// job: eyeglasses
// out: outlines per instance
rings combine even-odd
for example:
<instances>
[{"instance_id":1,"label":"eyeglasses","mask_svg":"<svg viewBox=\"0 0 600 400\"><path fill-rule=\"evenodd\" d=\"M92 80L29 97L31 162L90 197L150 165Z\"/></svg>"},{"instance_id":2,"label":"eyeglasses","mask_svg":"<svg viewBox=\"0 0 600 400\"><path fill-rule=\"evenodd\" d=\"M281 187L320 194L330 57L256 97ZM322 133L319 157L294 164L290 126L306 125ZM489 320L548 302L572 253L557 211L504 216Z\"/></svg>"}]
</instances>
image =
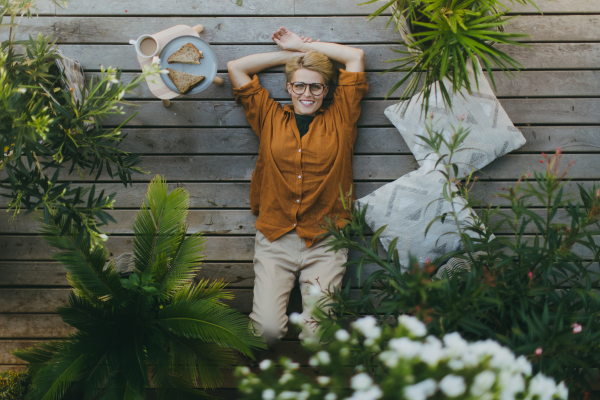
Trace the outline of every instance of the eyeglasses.
<instances>
[{"instance_id":1,"label":"eyeglasses","mask_svg":"<svg viewBox=\"0 0 600 400\"><path fill-rule=\"evenodd\" d=\"M324 90L327 85L319 83L313 83L295 82L291 82L292 90L295 94L300 95L304 94L306 87L308 86L310 91L313 95L318 96L322 94Z\"/></svg>"}]
</instances>

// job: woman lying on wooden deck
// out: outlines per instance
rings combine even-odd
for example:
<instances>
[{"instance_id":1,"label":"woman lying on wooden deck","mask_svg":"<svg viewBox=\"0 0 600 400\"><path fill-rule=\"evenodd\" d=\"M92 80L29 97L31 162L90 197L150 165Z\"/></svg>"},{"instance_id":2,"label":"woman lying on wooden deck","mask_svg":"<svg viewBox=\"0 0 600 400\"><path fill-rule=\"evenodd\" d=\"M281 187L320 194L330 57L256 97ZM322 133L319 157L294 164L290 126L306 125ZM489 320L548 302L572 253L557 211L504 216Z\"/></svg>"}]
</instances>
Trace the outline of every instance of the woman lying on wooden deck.
<instances>
[{"instance_id":1,"label":"woman lying on wooden deck","mask_svg":"<svg viewBox=\"0 0 600 400\"><path fill-rule=\"evenodd\" d=\"M360 49L333 43L315 42L310 38L301 37L282 27L273 33L272 38L284 51L255 54L231 61L227 65L237 102L242 104L249 124L260 139L259 154L250 187L250 200L252 213L257 214L254 263L255 276L253 309L250 315L256 333L263 336L270 347L278 342L287 332L286 309L296 276L299 276L304 311L301 317L306 329L310 329L310 316L306 306L309 295L322 296L323 291L340 288L347 258L347 249L336 253L326 251L325 240L315 238L324 231L318 227L325 214L336 216L340 219L348 217L339 198L340 182L344 193L349 192L353 179L353 148L357 133L357 123L360 113L360 101L368 90L364 68L364 52ZM264 69L285 64L286 88L292 99L292 105L280 106L260 84L256 74ZM345 69L340 69L338 83L330 107L322 108L323 100L335 78L332 60L345 64Z\"/></svg>"}]
</instances>

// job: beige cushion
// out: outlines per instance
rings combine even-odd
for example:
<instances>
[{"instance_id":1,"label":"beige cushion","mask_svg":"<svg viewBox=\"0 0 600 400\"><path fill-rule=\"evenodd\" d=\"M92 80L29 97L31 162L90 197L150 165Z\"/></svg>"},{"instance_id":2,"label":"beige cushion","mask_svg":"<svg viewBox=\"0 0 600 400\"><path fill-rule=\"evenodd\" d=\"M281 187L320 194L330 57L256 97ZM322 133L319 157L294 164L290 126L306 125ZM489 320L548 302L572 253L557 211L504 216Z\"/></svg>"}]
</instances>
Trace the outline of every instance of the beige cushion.
<instances>
[{"instance_id":1,"label":"beige cushion","mask_svg":"<svg viewBox=\"0 0 600 400\"><path fill-rule=\"evenodd\" d=\"M438 171L428 173L424 168L420 168L382 187L370 194L357 200L361 207L367 207L366 222L374 232L382 226L388 225L379 238L386 252L392 240L398 236L397 248L402 266L407 268L409 259L409 253L416 257L421 264L428 256L432 260L462 247L454 218L448 215L443 224L439 219L431 226L426 237L425 232L427 226L435 217L451 211L451 203L444 199L443 194L444 179ZM463 227L473 223L469 213L469 209L465 209L465 200L458 197L455 201L456 212L459 212L459 221ZM470 237L474 237L475 233L469 232ZM451 189L456 191L456 186Z\"/></svg>"},{"instance_id":2,"label":"beige cushion","mask_svg":"<svg viewBox=\"0 0 600 400\"><path fill-rule=\"evenodd\" d=\"M448 137L454 133L452 127L458 127L460 120L465 116L461 126L470 129L470 133L462 146L464 150L455 154L454 161L459 167L458 178L462 177L470 172L472 168L482 168L497 158L524 145L526 141L522 134L513 124L495 96L493 91L486 77L482 74L479 65L479 91L477 92L471 65L469 61L470 78L473 90L471 95L464 88L461 93L452 95L452 110L445 105L439 89L433 90L430 99L428 114L433 114L434 130L441 131ZM422 113L422 105L424 98L416 98L409 102L405 101L389 107L385 110L385 114L397 128L420 165L430 170L434 168L438 156L430 154L431 150L426 147L418 135L428 137L426 122L429 118ZM445 81L446 87L452 87L451 82ZM443 153L447 153L447 148L443 148Z\"/></svg>"}]
</instances>

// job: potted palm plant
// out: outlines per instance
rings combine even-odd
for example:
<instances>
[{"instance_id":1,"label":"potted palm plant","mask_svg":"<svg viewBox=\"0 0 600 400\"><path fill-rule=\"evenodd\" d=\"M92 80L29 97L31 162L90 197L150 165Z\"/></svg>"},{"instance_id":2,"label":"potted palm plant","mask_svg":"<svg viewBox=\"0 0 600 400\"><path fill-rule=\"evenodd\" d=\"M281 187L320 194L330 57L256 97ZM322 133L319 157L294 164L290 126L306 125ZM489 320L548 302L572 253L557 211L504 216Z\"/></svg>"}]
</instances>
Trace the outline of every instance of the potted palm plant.
<instances>
[{"instance_id":1,"label":"potted palm plant","mask_svg":"<svg viewBox=\"0 0 600 400\"><path fill-rule=\"evenodd\" d=\"M67 307L58 308L58 312L64 322L76 328L77 332L68 338L12 352L28 363L33 378L29 399L61 399L69 389L72 398L91 399L98 395L103 399L145 399L145 388L155 387L159 399L194 399L207 397L195 385L211 388L223 382L220 368L236 365L235 350L252 357L252 348L264 348L261 339L254 336L248 329L248 318L222 303L221 299L232 299L232 294L223 291L224 281L193 281L200 268L205 241L200 232L187 236L185 221L189 205L189 193L179 187L168 194L166 182L157 176L151 182L144 202L134 221L133 259L134 271L126 279L120 274L103 245L92 247L87 239L77 242L78 231L73 226L62 235L66 217L58 221L52 220L43 226L46 241L61 251L52 257L65 267L72 290Z\"/></svg>"},{"instance_id":2,"label":"potted palm plant","mask_svg":"<svg viewBox=\"0 0 600 400\"><path fill-rule=\"evenodd\" d=\"M437 88L441 94L445 103L451 107L451 98L453 93L457 93L464 87L470 94L474 85L478 88L478 74L471 74L479 69L476 65L478 58L485 68L495 89L495 85L492 68L495 66L505 72L508 76L512 76L511 69L520 70L523 66L507 54L493 45L497 44L524 45L514 39L529 36L525 34L510 33L504 32L504 26L512 17L504 16L511 10L497 0L390 0L369 16L372 19L389 10L391 15L388 25L393 21L407 50L393 50L407 56L389 61L400 63L384 72L403 72L407 73L386 93L386 98L408 81L401 98L411 98L420 92L424 99L423 105L425 112L428 111L430 94ZM533 0L509 0L524 4L530 3L537 9ZM379 0L372 0L362 4L374 3Z\"/></svg>"}]
</instances>

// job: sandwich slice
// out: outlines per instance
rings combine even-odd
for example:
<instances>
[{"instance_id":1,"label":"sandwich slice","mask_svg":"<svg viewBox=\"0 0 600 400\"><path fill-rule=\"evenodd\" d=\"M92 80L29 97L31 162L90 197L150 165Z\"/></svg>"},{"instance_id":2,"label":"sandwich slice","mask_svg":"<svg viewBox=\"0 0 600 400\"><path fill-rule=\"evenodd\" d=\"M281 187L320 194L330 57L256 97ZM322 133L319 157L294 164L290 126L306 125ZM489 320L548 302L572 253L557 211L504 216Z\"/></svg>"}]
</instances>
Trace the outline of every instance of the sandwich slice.
<instances>
[{"instance_id":1,"label":"sandwich slice","mask_svg":"<svg viewBox=\"0 0 600 400\"><path fill-rule=\"evenodd\" d=\"M205 79L205 76L201 76L195 75L180 71L174 70L170 68L167 68L169 77L173 82L177 88L182 94L186 93Z\"/></svg>"},{"instance_id":2,"label":"sandwich slice","mask_svg":"<svg viewBox=\"0 0 600 400\"><path fill-rule=\"evenodd\" d=\"M192 43L187 43L181 47L176 51L168 57L167 62L170 63L198 64L200 64L199 58L203 58L202 52L197 49Z\"/></svg>"}]
</instances>

